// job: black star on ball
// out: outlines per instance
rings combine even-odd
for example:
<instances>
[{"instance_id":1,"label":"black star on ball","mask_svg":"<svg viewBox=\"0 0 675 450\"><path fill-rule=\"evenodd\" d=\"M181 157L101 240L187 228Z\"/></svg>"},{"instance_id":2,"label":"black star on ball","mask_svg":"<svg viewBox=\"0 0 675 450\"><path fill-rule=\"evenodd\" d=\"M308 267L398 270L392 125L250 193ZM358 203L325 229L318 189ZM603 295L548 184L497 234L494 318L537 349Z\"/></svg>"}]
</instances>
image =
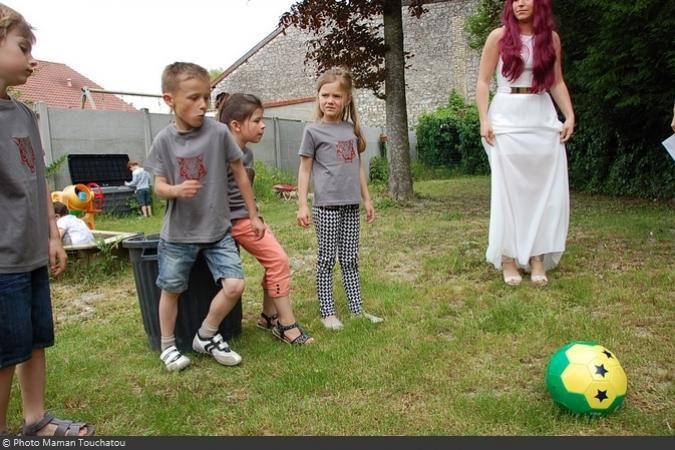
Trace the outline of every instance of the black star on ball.
<instances>
[{"instance_id":1,"label":"black star on ball","mask_svg":"<svg viewBox=\"0 0 675 450\"><path fill-rule=\"evenodd\" d=\"M596 371L595 373L600 375L604 378L606 373L609 371L606 368L605 370L604 364L600 364L602 365L596 366L595 365Z\"/></svg>"},{"instance_id":2,"label":"black star on ball","mask_svg":"<svg viewBox=\"0 0 675 450\"><path fill-rule=\"evenodd\" d=\"M602 354L603 352L607 357L611 359L613 357L611 353L607 350L603 350Z\"/></svg>"},{"instance_id":3,"label":"black star on ball","mask_svg":"<svg viewBox=\"0 0 675 450\"><path fill-rule=\"evenodd\" d=\"M608 398L607 394L607 391L598 390L597 393L598 394L594 397L596 398L601 402L606 399Z\"/></svg>"}]
</instances>

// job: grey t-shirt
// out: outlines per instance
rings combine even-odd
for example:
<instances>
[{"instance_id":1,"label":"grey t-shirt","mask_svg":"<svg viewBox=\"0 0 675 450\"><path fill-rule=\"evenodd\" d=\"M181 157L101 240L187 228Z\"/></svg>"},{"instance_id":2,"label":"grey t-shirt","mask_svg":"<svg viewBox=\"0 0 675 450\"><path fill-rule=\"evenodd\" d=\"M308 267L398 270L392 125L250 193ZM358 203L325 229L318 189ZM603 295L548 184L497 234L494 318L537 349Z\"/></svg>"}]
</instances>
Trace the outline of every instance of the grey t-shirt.
<instances>
[{"instance_id":1,"label":"grey t-shirt","mask_svg":"<svg viewBox=\"0 0 675 450\"><path fill-rule=\"evenodd\" d=\"M172 123L158 133L152 145L145 167L157 176L165 177L170 185L177 185L186 180L197 180L203 185L200 191L192 198L177 198L168 200L166 212L160 236L165 241L180 243L210 243L222 239L230 228L227 185L227 173L226 166L229 162L242 158L242 153L226 126L208 117L201 127L187 132L179 132Z\"/></svg>"},{"instance_id":2,"label":"grey t-shirt","mask_svg":"<svg viewBox=\"0 0 675 450\"><path fill-rule=\"evenodd\" d=\"M245 203L235 179L232 170L228 166L228 187L229 197L230 217L232 220L244 218L248 218L248 212ZM243 155L242 161L248 175L252 187L255 176L255 170L253 153L249 148L245 147L242 151Z\"/></svg>"},{"instance_id":3,"label":"grey t-shirt","mask_svg":"<svg viewBox=\"0 0 675 450\"><path fill-rule=\"evenodd\" d=\"M0 208L3 212L2 229L0 236L0 273L16 273L32 271L48 264L48 249L49 229L47 207L47 193L45 177L44 154L35 117L30 109L22 103L11 99L0 99Z\"/></svg>"},{"instance_id":4,"label":"grey t-shirt","mask_svg":"<svg viewBox=\"0 0 675 450\"><path fill-rule=\"evenodd\" d=\"M361 200L360 179L360 156L358 152L358 143L352 123L344 122L335 124L317 122L306 126L298 155L313 157L312 174L314 190L313 206L325 206L359 204Z\"/></svg>"}]
</instances>

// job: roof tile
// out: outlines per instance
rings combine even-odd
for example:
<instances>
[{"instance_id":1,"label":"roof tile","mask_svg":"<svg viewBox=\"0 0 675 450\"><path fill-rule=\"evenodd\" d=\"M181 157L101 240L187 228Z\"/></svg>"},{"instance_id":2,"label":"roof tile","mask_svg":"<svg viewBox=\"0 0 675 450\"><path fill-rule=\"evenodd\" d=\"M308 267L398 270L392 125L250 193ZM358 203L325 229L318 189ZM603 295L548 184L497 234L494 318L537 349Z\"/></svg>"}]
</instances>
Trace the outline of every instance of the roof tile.
<instances>
[{"instance_id":1,"label":"roof tile","mask_svg":"<svg viewBox=\"0 0 675 450\"><path fill-rule=\"evenodd\" d=\"M38 61L38 65L33 74L24 85L15 88L20 92L19 100L26 102L44 102L50 107L56 108L77 109L81 108L82 87L99 89L103 88L65 64L45 61ZM91 93L98 110L134 112L136 108L112 94ZM85 102L85 109L93 109L90 102Z\"/></svg>"}]
</instances>

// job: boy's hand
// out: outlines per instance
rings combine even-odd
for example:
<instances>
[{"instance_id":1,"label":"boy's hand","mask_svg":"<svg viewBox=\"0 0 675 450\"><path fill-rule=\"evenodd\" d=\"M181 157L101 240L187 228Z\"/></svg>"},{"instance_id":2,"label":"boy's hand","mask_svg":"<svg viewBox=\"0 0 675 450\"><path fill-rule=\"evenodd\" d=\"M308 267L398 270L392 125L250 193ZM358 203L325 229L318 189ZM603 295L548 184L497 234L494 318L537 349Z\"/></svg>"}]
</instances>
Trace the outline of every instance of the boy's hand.
<instances>
[{"instance_id":1,"label":"boy's hand","mask_svg":"<svg viewBox=\"0 0 675 450\"><path fill-rule=\"evenodd\" d=\"M199 181L193 180L187 180L182 183L175 186L177 198L191 198L197 195L203 186Z\"/></svg>"},{"instance_id":2,"label":"boy's hand","mask_svg":"<svg viewBox=\"0 0 675 450\"><path fill-rule=\"evenodd\" d=\"M366 214L366 222L369 224L373 223L375 219L375 210L372 204L372 201L369 200L364 203Z\"/></svg>"},{"instance_id":3,"label":"boy's hand","mask_svg":"<svg viewBox=\"0 0 675 450\"><path fill-rule=\"evenodd\" d=\"M49 238L49 263L52 273L55 277L59 275L64 271L66 266L67 256L65 251L61 240L59 235L59 237Z\"/></svg>"},{"instance_id":4,"label":"boy's hand","mask_svg":"<svg viewBox=\"0 0 675 450\"><path fill-rule=\"evenodd\" d=\"M304 206L300 206L297 215L297 219L298 225L305 228L309 226L311 222L310 218L309 209L306 205Z\"/></svg>"},{"instance_id":5,"label":"boy's hand","mask_svg":"<svg viewBox=\"0 0 675 450\"><path fill-rule=\"evenodd\" d=\"M253 230L258 240L262 239L264 236L266 228L265 225L259 217L256 217L251 220L251 227Z\"/></svg>"}]
</instances>

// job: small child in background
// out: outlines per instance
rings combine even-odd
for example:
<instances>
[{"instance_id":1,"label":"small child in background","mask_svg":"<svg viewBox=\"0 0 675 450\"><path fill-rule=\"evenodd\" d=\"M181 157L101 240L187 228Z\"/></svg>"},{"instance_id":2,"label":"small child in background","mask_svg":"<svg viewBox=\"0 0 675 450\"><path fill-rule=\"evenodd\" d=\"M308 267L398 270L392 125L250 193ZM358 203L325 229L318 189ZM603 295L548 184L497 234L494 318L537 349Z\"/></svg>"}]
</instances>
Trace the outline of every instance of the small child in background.
<instances>
[{"instance_id":1,"label":"small child in background","mask_svg":"<svg viewBox=\"0 0 675 450\"><path fill-rule=\"evenodd\" d=\"M132 160L128 162L128 168L132 173L132 179L129 183L125 181L125 185L129 187L135 188L135 193L140 206L143 217L152 217L151 177L151 175L141 167L138 161Z\"/></svg>"},{"instance_id":2,"label":"small child in background","mask_svg":"<svg viewBox=\"0 0 675 450\"><path fill-rule=\"evenodd\" d=\"M59 233L64 245L81 245L92 244L96 242L93 234L85 222L77 217L71 215L66 205L60 202L53 202L54 211L57 219L57 225Z\"/></svg>"},{"instance_id":3,"label":"small child in background","mask_svg":"<svg viewBox=\"0 0 675 450\"><path fill-rule=\"evenodd\" d=\"M230 218L232 222L232 235L236 242L243 247L258 260L265 270L265 274L261 283L264 291L263 298L263 310L257 323L258 327L272 331L273 335L285 342L295 345L312 343L314 339L305 333L295 319L290 299L290 283L291 273L287 255L267 225L262 239L256 237L250 225L249 213L232 173L228 171ZM252 185L255 177L255 170L253 152L246 144L260 142L265 128L262 103L255 95L236 93L220 101L217 119L226 124L243 152L243 162Z\"/></svg>"},{"instance_id":4,"label":"small child in background","mask_svg":"<svg viewBox=\"0 0 675 450\"><path fill-rule=\"evenodd\" d=\"M369 194L361 154L365 151L366 143L361 131L352 91L352 75L347 69L333 68L320 76L317 82L317 115L320 121L309 125L305 129L299 152L301 158L298 179L299 209L297 215L298 225L308 227L310 223L309 207L307 202L310 174L313 180L314 196L312 213L318 240L317 279L317 292L320 304L321 321L327 329L338 330L344 326L337 316L333 296L333 271L336 255L340 263L350 313L354 316L363 317L374 323L383 322L382 318L363 312L360 280L358 267L360 223L359 204L363 199L367 223L374 223L375 213Z\"/></svg>"}]
</instances>

